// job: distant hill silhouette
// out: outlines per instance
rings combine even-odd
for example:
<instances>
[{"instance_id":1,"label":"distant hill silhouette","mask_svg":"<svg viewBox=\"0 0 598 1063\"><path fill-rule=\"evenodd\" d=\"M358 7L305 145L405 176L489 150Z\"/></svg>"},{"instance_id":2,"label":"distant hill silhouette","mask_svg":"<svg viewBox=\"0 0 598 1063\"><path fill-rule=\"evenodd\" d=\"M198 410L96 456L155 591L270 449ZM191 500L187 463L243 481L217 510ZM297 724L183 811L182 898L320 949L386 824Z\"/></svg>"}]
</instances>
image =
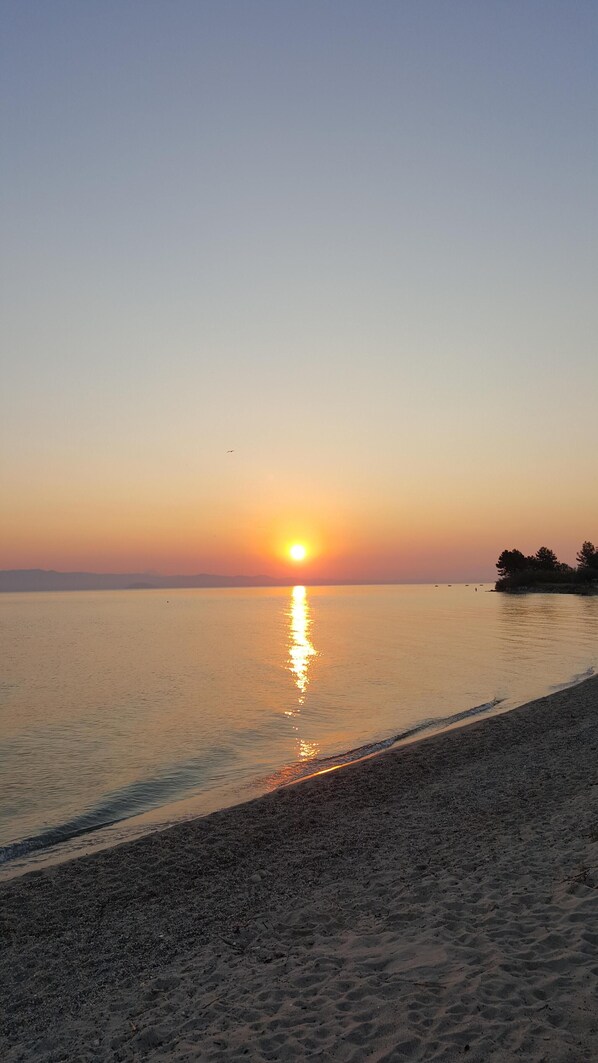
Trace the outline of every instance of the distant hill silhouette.
<instances>
[{"instance_id":1,"label":"distant hill silhouette","mask_svg":"<svg viewBox=\"0 0 598 1063\"><path fill-rule=\"evenodd\" d=\"M166 576L154 573L113 573L67 572L38 569L0 570L0 592L35 591L153 589L241 587L290 585L298 579L278 580L262 574L251 577L242 575L228 576L213 574L178 575Z\"/></svg>"},{"instance_id":2,"label":"distant hill silhouette","mask_svg":"<svg viewBox=\"0 0 598 1063\"><path fill-rule=\"evenodd\" d=\"M301 582L314 586L367 585L392 583L392 580L310 579L298 572L287 577L277 578L262 574L254 576L239 575L231 576L203 573L188 575L161 575L153 572L133 573L62 572L53 570L33 569L17 570L0 570L0 592L78 591L87 590L139 590L154 589L276 587L292 586Z\"/></svg>"},{"instance_id":3,"label":"distant hill silhouette","mask_svg":"<svg viewBox=\"0 0 598 1063\"><path fill-rule=\"evenodd\" d=\"M35 568L37 569L0 570L0 592L80 591L87 590L128 590L212 588L291 587L299 583L309 586L358 586L389 585L426 582L421 580L373 579L350 579L310 578L305 574L298 571L285 577L272 577L264 574L249 576L240 574L233 576L203 573L187 575L162 575L154 572L126 573L65 572Z\"/></svg>"}]
</instances>

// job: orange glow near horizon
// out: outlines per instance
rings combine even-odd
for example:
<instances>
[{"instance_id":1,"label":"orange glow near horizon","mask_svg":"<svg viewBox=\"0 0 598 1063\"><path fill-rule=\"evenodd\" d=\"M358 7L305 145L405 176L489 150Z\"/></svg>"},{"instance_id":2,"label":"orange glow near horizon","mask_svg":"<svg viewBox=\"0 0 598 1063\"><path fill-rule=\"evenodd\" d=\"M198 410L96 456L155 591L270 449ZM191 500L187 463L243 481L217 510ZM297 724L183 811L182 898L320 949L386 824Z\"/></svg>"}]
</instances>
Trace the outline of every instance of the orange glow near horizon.
<instances>
[{"instance_id":1,"label":"orange glow near horizon","mask_svg":"<svg viewBox=\"0 0 598 1063\"><path fill-rule=\"evenodd\" d=\"M278 473L275 455L242 464L242 454L232 455L224 473L198 463L197 478L202 485L201 497L180 466L169 476L157 465L156 479L149 481L131 457L102 454L91 467L82 466L77 452L58 455L38 467L12 465L4 479L11 502L3 522L0 569L42 568L63 571L264 576L306 583L317 580L463 581L495 578L495 561L502 549L516 547L530 554L544 543L556 551L558 558L572 564L584 539L594 537L596 501L590 491L578 495L574 481L564 477L560 483L558 512L553 512L554 493L540 480L526 484L525 500L499 478L470 474L455 492L448 474L439 486L430 470L420 482L404 471L399 490L388 490L394 460L383 451L373 473L369 466L367 483L354 474L348 483L344 477L346 457L333 474L323 465L309 478L298 468ZM291 555L292 547L305 548L302 559Z\"/></svg>"},{"instance_id":2,"label":"orange glow near horizon","mask_svg":"<svg viewBox=\"0 0 598 1063\"><path fill-rule=\"evenodd\" d=\"M415 581L494 579L494 562L503 548L516 547L529 554L546 542L562 560L572 564L584 538L592 538L594 496L584 496L584 510L563 484L562 496L571 503L552 517L546 499L535 501L529 512L504 506L499 493L491 499L476 482L456 498L444 493L439 500L402 494L399 498L349 497L330 491L326 498L321 487L301 485L301 504L278 489L275 496L223 494L217 505L199 507L196 498L181 487L146 498L139 484L130 487L128 499L116 474L110 488L90 482L44 488L6 511L0 569L42 568L69 571L180 574L263 575L292 580L301 573L301 582L325 579ZM302 559L292 557L291 548L301 546L306 550Z\"/></svg>"}]
</instances>

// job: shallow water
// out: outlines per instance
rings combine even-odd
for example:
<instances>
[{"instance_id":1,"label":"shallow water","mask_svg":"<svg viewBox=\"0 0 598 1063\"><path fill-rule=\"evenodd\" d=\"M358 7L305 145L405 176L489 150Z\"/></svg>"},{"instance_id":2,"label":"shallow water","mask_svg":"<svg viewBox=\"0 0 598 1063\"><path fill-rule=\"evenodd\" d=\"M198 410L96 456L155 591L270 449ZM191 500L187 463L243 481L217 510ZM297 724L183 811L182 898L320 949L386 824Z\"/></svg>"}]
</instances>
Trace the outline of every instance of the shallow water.
<instances>
[{"instance_id":1,"label":"shallow water","mask_svg":"<svg viewBox=\"0 0 598 1063\"><path fill-rule=\"evenodd\" d=\"M61 855L84 851L96 841L93 831L117 822L107 839L118 840L162 824L248 799L282 783L400 740L480 713L504 710L583 678L598 664L598 598L561 595L505 596L463 585L450 587L412 586L7 594L0 596L0 855L6 870L34 866L39 854L61 841Z\"/></svg>"}]
</instances>

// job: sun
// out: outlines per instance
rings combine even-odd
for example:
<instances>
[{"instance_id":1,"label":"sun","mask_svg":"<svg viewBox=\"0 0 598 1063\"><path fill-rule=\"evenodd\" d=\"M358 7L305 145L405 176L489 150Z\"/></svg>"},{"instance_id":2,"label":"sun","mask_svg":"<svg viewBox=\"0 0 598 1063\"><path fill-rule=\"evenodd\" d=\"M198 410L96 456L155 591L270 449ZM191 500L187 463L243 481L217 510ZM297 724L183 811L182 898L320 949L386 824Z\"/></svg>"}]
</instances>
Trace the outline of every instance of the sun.
<instances>
[{"instance_id":1,"label":"sun","mask_svg":"<svg viewBox=\"0 0 598 1063\"><path fill-rule=\"evenodd\" d=\"M307 551L304 545L299 543L295 543L290 547L289 552L291 558L295 561L301 561L305 559Z\"/></svg>"}]
</instances>

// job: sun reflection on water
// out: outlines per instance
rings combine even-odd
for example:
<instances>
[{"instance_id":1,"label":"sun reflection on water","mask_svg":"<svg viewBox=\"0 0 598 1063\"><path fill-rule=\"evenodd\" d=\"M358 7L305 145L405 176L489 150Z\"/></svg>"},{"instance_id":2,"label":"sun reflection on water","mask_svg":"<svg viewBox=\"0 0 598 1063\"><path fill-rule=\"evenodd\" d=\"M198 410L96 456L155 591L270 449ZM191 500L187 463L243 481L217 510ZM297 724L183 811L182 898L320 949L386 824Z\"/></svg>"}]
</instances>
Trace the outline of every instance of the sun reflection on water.
<instances>
[{"instance_id":1,"label":"sun reflection on water","mask_svg":"<svg viewBox=\"0 0 598 1063\"><path fill-rule=\"evenodd\" d=\"M286 715L295 718L294 729L299 732L298 718L305 701L305 697L309 682L309 671L311 659L318 654L309 638L311 615L305 586L295 586L292 590L290 606L288 615L290 623L289 658L288 667L293 676L299 694L297 708L286 710ZM315 743L305 740L298 735L298 750L301 759L308 759L317 755L319 746Z\"/></svg>"},{"instance_id":2,"label":"sun reflection on water","mask_svg":"<svg viewBox=\"0 0 598 1063\"><path fill-rule=\"evenodd\" d=\"M311 621L305 586L295 586L292 591L290 614L290 670L294 676L296 685L300 693L299 704L303 704L309 680L308 674L310 659L317 653L309 639L309 629Z\"/></svg>"}]
</instances>

